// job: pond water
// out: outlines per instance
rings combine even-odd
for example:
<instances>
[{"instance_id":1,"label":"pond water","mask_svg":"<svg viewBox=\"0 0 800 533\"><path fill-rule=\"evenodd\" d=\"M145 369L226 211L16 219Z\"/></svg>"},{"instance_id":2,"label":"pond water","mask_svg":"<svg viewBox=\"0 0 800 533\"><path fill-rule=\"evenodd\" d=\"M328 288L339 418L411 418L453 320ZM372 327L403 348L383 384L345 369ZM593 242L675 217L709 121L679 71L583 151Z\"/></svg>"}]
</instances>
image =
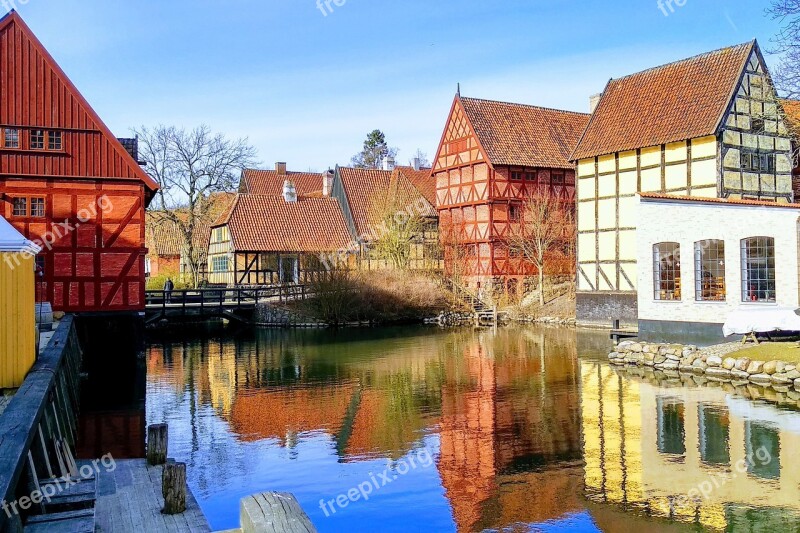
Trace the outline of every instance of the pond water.
<instances>
[{"instance_id":1,"label":"pond water","mask_svg":"<svg viewBox=\"0 0 800 533\"><path fill-rule=\"evenodd\" d=\"M608 333L541 328L444 332L424 327L379 330L317 331L261 331L241 336L189 342L153 342L147 347L146 423L170 423L170 455L187 463L191 488L215 531L238 527L240 498L264 491L293 492L320 532L333 531L692 531L787 531L800 529L800 463L790 455L800 444L800 414L744 400L717 388L680 385L658 386L606 364Z\"/></svg>"}]
</instances>

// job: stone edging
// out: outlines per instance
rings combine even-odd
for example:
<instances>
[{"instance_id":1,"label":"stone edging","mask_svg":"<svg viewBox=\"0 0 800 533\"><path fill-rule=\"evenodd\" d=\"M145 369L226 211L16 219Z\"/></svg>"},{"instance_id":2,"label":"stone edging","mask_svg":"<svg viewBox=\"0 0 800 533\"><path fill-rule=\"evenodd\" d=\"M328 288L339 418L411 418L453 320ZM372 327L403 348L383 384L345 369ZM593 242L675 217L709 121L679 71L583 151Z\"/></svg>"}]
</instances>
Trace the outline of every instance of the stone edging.
<instances>
[{"instance_id":1,"label":"stone edging","mask_svg":"<svg viewBox=\"0 0 800 533\"><path fill-rule=\"evenodd\" d=\"M764 387L771 387L783 391L791 387L800 392L800 370L797 365L778 361L757 361L746 358L725 357L725 350L718 350L727 346L732 348L736 345L726 345L700 350L695 346L687 346L676 344L651 344L632 341L625 341L620 343L608 357L612 365L623 366L651 367L656 370L671 371L705 377L714 381L732 382L736 385L750 383Z\"/></svg>"}]
</instances>

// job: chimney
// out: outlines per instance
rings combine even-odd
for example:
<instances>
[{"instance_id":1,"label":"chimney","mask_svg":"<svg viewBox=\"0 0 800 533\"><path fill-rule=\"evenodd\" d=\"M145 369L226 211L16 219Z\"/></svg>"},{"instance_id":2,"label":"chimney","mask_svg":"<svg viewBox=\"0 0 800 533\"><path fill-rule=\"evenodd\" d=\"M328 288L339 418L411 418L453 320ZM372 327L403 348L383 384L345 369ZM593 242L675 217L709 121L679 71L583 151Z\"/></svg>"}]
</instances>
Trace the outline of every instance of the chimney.
<instances>
[{"instance_id":1,"label":"chimney","mask_svg":"<svg viewBox=\"0 0 800 533\"><path fill-rule=\"evenodd\" d=\"M292 181L287 179L284 183L283 190L283 197L287 203L297 203L298 199L296 188Z\"/></svg>"},{"instance_id":2,"label":"chimney","mask_svg":"<svg viewBox=\"0 0 800 533\"><path fill-rule=\"evenodd\" d=\"M597 94L590 96L590 103L589 105L590 113L594 113L594 112L599 104L601 99L603 95L603 93L597 93Z\"/></svg>"},{"instance_id":3,"label":"chimney","mask_svg":"<svg viewBox=\"0 0 800 533\"><path fill-rule=\"evenodd\" d=\"M413 167L415 171L419 171L421 167L421 162L420 158L414 158L413 161Z\"/></svg>"},{"instance_id":4,"label":"chimney","mask_svg":"<svg viewBox=\"0 0 800 533\"><path fill-rule=\"evenodd\" d=\"M395 168L395 158L391 156L388 156L384 159L383 164L383 170L389 171L393 171Z\"/></svg>"},{"instance_id":5,"label":"chimney","mask_svg":"<svg viewBox=\"0 0 800 533\"><path fill-rule=\"evenodd\" d=\"M330 197L332 193L333 184L334 180L334 171L330 169L323 173L323 196Z\"/></svg>"},{"instance_id":6,"label":"chimney","mask_svg":"<svg viewBox=\"0 0 800 533\"><path fill-rule=\"evenodd\" d=\"M286 175L287 173L287 164L284 162L276 162L275 165L275 171L276 171L278 175Z\"/></svg>"}]
</instances>

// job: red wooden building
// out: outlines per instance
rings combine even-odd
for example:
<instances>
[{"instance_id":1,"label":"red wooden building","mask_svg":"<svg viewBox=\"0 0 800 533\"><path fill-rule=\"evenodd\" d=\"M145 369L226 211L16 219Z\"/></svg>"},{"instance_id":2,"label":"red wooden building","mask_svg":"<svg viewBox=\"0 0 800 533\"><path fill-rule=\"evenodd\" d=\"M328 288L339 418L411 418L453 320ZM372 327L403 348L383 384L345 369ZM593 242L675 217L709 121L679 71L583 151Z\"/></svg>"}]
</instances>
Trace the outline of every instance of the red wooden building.
<instances>
[{"instance_id":1,"label":"red wooden building","mask_svg":"<svg viewBox=\"0 0 800 533\"><path fill-rule=\"evenodd\" d=\"M447 273L471 289L508 288L537 273L532 266L509 252L507 242L510 225L518 220L526 199L538 188L548 188L551 193L575 201L575 169L569 161L570 153L588 123L589 115L525 105L466 98L456 95L437 154L432 173L437 185L437 205ZM563 270L574 270L574 260L564 261Z\"/></svg>"},{"instance_id":2,"label":"red wooden building","mask_svg":"<svg viewBox=\"0 0 800 533\"><path fill-rule=\"evenodd\" d=\"M18 14L13 11L0 20L0 213L31 240L40 240L44 249L37 261L42 274L38 288L39 300L52 302L54 310L67 312L136 311L144 308L145 209L158 186L142 169L134 157L135 143L126 146L112 134Z\"/></svg>"}]
</instances>

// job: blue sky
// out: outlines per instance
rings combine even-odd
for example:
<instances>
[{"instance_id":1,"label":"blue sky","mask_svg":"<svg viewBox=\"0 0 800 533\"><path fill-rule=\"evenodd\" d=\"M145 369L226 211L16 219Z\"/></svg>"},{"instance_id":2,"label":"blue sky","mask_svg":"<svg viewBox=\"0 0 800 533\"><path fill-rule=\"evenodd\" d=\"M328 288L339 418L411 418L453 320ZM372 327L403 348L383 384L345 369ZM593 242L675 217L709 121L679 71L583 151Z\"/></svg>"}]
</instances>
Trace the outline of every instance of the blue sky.
<instances>
[{"instance_id":1,"label":"blue sky","mask_svg":"<svg viewBox=\"0 0 800 533\"><path fill-rule=\"evenodd\" d=\"M390 144L400 149L398 159L404 163L420 148L433 158L458 82L464 95L582 111L588 110L588 96L602 90L608 79L757 37L765 49L778 26L764 14L768 0L683 0L667 17L654 0L555 1L525 0L347 0L324 16L314 0L28 0L0 0L0 6L16 1L20 13L109 126L121 137L133 127L160 123L190 127L203 123L232 137L249 137L265 167L285 160L293 170L322 169L347 162L359 150L368 130L382 128Z\"/></svg>"}]
</instances>

